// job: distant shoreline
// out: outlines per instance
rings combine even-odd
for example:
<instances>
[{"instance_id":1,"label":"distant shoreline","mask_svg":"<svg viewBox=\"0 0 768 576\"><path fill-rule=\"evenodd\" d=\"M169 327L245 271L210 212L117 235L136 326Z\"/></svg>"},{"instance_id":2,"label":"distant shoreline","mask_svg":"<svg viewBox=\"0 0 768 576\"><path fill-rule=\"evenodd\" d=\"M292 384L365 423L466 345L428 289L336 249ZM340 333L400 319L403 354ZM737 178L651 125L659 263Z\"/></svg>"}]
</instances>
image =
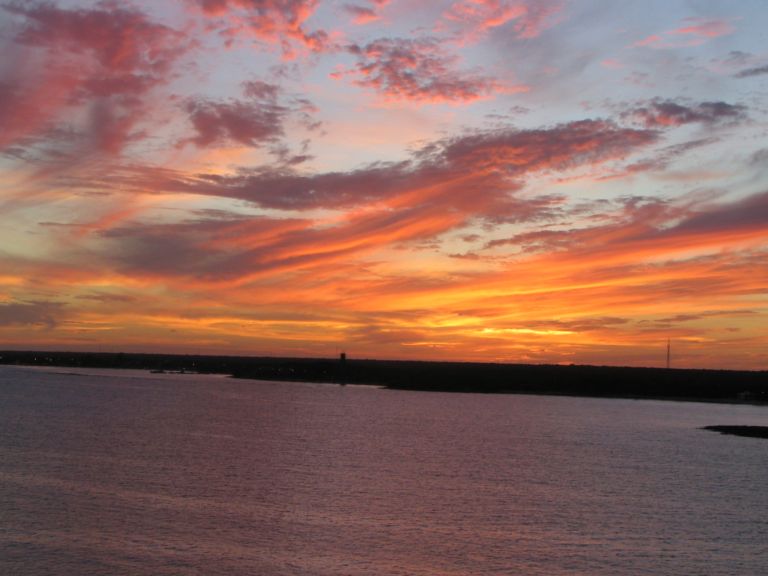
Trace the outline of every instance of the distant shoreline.
<instances>
[{"instance_id":1,"label":"distant shoreline","mask_svg":"<svg viewBox=\"0 0 768 576\"><path fill-rule=\"evenodd\" d=\"M92 368L123 368L165 372L219 374L245 379L346 384L367 384L402 390L480 393L506 393L684 401L754 404L768 404L768 371L748 371L646 368L578 365L545 365L329 359L154 354L29 351L0 351L0 364Z\"/></svg>"}]
</instances>

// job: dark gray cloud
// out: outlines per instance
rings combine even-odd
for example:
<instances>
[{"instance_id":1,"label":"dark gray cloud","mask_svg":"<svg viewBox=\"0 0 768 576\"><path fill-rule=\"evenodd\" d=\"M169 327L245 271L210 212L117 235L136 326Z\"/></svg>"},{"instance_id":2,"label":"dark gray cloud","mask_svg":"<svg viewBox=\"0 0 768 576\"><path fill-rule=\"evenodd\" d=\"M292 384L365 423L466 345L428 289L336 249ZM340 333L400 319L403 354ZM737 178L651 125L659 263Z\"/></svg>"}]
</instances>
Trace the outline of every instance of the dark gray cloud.
<instances>
[{"instance_id":1,"label":"dark gray cloud","mask_svg":"<svg viewBox=\"0 0 768 576\"><path fill-rule=\"evenodd\" d=\"M737 78L747 78L761 75L768 74L768 65L763 66L754 67L743 70L734 75Z\"/></svg>"},{"instance_id":2,"label":"dark gray cloud","mask_svg":"<svg viewBox=\"0 0 768 576\"><path fill-rule=\"evenodd\" d=\"M283 93L279 86L261 81L251 81L243 83L243 99L231 99L224 101L216 101L205 98L191 98L185 102L184 109L196 134L181 143L191 142L200 147L234 144L256 147L277 143L284 134L284 124L291 117L295 117L309 129L315 129L320 125L311 119L315 108L306 98L290 97L281 100Z\"/></svg>"},{"instance_id":3,"label":"dark gray cloud","mask_svg":"<svg viewBox=\"0 0 768 576\"><path fill-rule=\"evenodd\" d=\"M748 230L761 229L768 230L768 191L750 196L735 202L711 207L691 216L666 232L666 234L692 233L700 234L731 230Z\"/></svg>"},{"instance_id":4,"label":"dark gray cloud","mask_svg":"<svg viewBox=\"0 0 768 576\"><path fill-rule=\"evenodd\" d=\"M54 329L58 324L57 316L61 313L62 308L62 304L53 302L41 301L31 301L27 302L22 302L0 303L0 326L17 325L24 325L41 326L50 329Z\"/></svg>"},{"instance_id":5,"label":"dark gray cloud","mask_svg":"<svg viewBox=\"0 0 768 576\"><path fill-rule=\"evenodd\" d=\"M746 118L746 107L739 104L730 104L723 101L703 102L693 104L681 103L669 100L661 100L657 99L640 106L632 108L623 112L622 117L638 122L648 128L654 128L676 126L693 123L712 124L742 120Z\"/></svg>"}]
</instances>

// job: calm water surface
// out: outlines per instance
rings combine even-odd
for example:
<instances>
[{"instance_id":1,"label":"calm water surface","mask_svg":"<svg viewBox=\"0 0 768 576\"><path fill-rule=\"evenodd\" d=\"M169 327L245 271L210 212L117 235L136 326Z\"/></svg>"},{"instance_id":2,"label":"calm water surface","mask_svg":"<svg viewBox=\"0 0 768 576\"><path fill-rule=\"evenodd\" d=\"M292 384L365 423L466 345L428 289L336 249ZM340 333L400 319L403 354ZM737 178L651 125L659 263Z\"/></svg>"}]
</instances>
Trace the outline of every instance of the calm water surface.
<instances>
[{"instance_id":1,"label":"calm water surface","mask_svg":"<svg viewBox=\"0 0 768 576\"><path fill-rule=\"evenodd\" d=\"M475 395L392 391L366 387L240 381L216 376L151 375L145 372L0 367L0 575L175 575L179 574L330 575L703 575L768 575L768 441L721 435L697 428L710 424L768 424L768 407L511 395Z\"/></svg>"}]
</instances>

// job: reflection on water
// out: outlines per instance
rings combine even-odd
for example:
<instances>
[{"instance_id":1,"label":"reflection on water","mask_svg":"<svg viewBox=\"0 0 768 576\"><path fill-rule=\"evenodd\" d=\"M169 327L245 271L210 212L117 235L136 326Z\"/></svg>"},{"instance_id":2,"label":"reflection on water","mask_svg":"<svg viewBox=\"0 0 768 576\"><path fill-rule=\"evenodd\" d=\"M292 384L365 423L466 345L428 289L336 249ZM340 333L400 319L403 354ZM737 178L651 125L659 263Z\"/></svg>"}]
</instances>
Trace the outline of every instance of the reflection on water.
<instances>
[{"instance_id":1,"label":"reflection on water","mask_svg":"<svg viewBox=\"0 0 768 576\"><path fill-rule=\"evenodd\" d=\"M0 366L0 574L98 574L419 575L446 574L606 575L661 574L754 575L768 573L768 441L724 436L697 429L708 424L768 424L768 408L746 406L551 397L448 394L382 390L368 387L253 382L207 376L98 371L64 374L53 371Z\"/></svg>"}]
</instances>

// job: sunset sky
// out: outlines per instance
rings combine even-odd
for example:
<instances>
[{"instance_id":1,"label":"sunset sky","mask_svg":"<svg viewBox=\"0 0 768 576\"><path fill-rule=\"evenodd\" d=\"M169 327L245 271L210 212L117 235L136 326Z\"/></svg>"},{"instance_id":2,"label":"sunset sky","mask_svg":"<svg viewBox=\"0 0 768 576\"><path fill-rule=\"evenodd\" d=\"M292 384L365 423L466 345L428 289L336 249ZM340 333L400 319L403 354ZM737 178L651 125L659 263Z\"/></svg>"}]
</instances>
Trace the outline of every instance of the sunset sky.
<instances>
[{"instance_id":1,"label":"sunset sky","mask_svg":"<svg viewBox=\"0 0 768 576\"><path fill-rule=\"evenodd\" d=\"M335 356L513 362L663 365L669 338L675 367L768 369L768 7L764 0L617 2L613 0L226 0L66 1L4 0L0 7L0 348L305 356Z\"/></svg>"}]
</instances>

